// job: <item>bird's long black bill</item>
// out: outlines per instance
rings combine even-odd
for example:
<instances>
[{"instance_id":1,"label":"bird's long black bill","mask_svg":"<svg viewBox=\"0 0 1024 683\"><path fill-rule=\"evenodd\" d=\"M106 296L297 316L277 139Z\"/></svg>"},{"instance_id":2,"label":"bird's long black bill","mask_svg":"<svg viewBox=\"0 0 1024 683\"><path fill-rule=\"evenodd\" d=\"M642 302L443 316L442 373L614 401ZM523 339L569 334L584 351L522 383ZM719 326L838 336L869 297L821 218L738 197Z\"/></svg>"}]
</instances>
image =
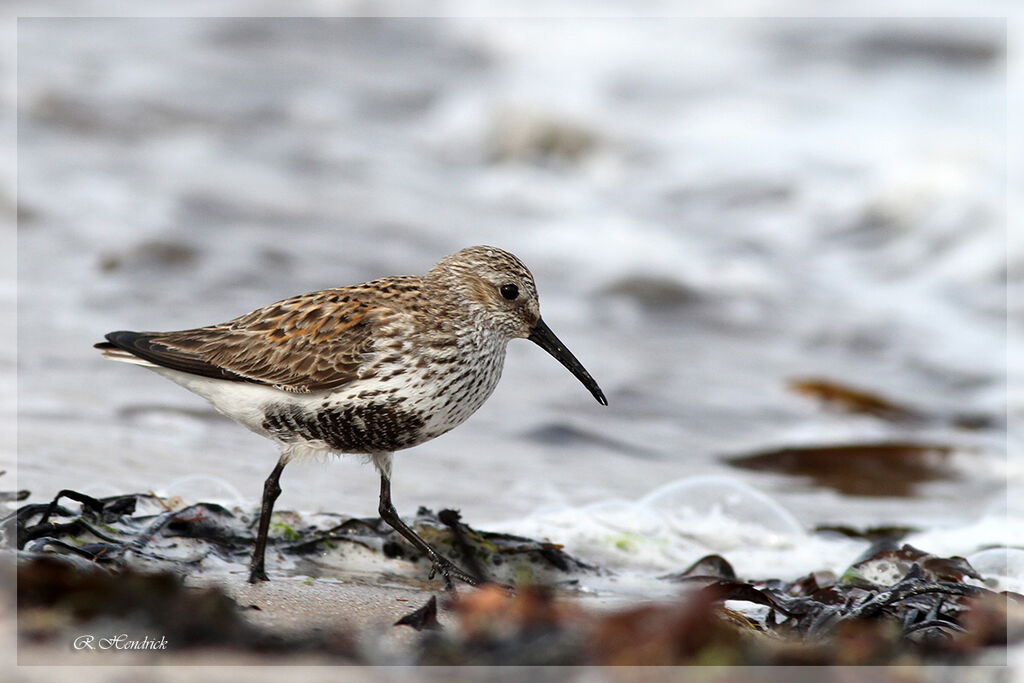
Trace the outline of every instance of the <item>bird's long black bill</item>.
<instances>
[{"instance_id":1,"label":"bird's long black bill","mask_svg":"<svg viewBox=\"0 0 1024 683\"><path fill-rule=\"evenodd\" d=\"M549 353L563 365L589 390L599 403L603 405L608 405L607 399L596 382L582 365L542 320L538 320L528 338Z\"/></svg>"}]
</instances>

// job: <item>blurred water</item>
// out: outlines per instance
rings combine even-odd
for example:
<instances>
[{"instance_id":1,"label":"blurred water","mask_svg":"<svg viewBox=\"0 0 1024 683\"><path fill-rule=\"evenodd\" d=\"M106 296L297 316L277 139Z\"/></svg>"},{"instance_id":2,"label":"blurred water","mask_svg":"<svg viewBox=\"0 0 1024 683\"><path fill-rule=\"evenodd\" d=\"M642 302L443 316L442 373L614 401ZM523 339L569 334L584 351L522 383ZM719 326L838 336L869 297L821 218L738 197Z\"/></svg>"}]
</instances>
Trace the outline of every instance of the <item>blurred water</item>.
<instances>
[{"instance_id":1,"label":"blurred water","mask_svg":"<svg viewBox=\"0 0 1024 683\"><path fill-rule=\"evenodd\" d=\"M494 244L520 255L537 277L545 319L602 384L611 404L603 409L553 360L527 343L512 343L502 383L487 405L459 430L396 457L394 489L398 508L456 506L477 527L493 521L601 555L588 531L595 509L639 539L636 503L663 485L705 475L754 489L805 528L824 523L915 525L933 534L974 528L1006 490L1022 492L1019 444L1006 445L1007 373L1019 380L1023 368L1006 366L1007 280L1017 330L1024 264L1016 250L1008 257L1005 231L1006 101L1004 32L999 22L982 20L460 20L22 19L18 32L19 484L41 501L67 486L98 494L152 489L193 499L256 500L276 457L272 445L220 417L200 399L149 372L102 361L90 345L113 329L177 329L222 321L290 294L393 274L421 273L446 253L474 244ZM913 498L850 497L787 476L735 470L722 457L778 446L903 439L955 445L954 475L921 485ZM348 458L328 464L293 465L284 473L280 507L373 515L377 489L373 469ZM929 415L980 414L992 425L969 432L938 418L908 425L832 412L785 389L788 379L828 377L910 404ZM959 537L948 552L972 554L988 543L1019 543L1024 513L1011 509L1004 528ZM800 562L830 564L836 547L806 540ZM666 535L672 563L711 546ZM1010 395L1010 416L1021 416L1022 396ZM614 556L617 539L605 534L605 551Z\"/></svg>"}]
</instances>

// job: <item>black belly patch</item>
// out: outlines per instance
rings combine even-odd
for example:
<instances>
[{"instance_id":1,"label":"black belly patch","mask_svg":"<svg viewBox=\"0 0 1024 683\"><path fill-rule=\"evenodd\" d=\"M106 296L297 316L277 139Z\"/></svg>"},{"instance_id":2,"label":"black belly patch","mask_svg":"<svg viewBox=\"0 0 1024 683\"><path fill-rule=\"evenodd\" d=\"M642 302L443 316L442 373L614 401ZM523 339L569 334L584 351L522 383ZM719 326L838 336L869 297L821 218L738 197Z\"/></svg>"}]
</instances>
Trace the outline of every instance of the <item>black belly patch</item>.
<instances>
[{"instance_id":1,"label":"black belly patch","mask_svg":"<svg viewBox=\"0 0 1024 683\"><path fill-rule=\"evenodd\" d=\"M420 443L424 422L423 416L417 413L399 409L396 401L383 401L356 406L320 408L311 411L285 404L272 404L266 407L262 427L283 442L292 443L301 440L321 440L336 452L367 453L394 451Z\"/></svg>"}]
</instances>

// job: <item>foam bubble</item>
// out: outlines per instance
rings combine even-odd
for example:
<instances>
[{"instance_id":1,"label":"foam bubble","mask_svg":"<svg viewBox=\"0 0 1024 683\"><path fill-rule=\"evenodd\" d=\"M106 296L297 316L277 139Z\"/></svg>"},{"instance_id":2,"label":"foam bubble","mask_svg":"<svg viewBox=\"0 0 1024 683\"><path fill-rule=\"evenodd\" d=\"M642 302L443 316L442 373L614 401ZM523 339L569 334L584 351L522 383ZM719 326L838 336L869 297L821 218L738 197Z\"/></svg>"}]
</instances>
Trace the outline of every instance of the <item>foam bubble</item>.
<instances>
[{"instance_id":1,"label":"foam bubble","mask_svg":"<svg viewBox=\"0 0 1024 683\"><path fill-rule=\"evenodd\" d=\"M215 502L229 508L235 506L245 507L248 501L235 486L225 479L207 474L195 474L179 478L166 485L163 490L167 495L180 496L189 501L196 501Z\"/></svg>"},{"instance_id":2,"label":"foam bubble","mask_svg":"<svg viewBox=\"0 0 1024 683\"><path fill-rule=\"evenodd\" d=\"M969 555L966 559L976 571L988 580L996 583L994 590L1008 590L1020 593L1024 591L1024 549L1001 547L987 549Z\"/></svg>"},{"instance_id":3,"label":"foam bubble","mask_svg":"<svg viewBox=\"0 0 1024 683\"><path fill-rule=\"evenodd\" d=\"M696 538L707 547L723 551L745 546L780 547L791 547L806 536L801 524L786 510L770 498L736 479L720 476L707 476L691 478L670 483L656 490L641 500L638 505L649 508L662 518L671 529L680 535Z\"/></svg>"}]
</instances>

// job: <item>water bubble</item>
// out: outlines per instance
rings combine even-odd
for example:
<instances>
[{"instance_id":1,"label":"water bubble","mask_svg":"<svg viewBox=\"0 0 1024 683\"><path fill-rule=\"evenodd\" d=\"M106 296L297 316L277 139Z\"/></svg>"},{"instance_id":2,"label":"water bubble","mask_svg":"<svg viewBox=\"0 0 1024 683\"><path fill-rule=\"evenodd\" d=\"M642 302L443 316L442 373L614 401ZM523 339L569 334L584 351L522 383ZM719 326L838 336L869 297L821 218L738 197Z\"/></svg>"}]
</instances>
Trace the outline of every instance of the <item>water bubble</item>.
<instances>
[{"instance_id":1,"label":"water bubble","mask_svg":"<svg viewBox=\"0 0 1024 683\"><path fill-rule=\"evenodd\" d=\"M640 501L639 505L649 508L664 519L668 527L681 536L695 538L708 547L719 550L748 546L763 547L789 547L806 535L802 526L790 513L770 498L738 480L720 476L708 476L683 479L666 485L652 492Z\"/></svg>"},{"instance_id":2,"label":"water bubble","mask_svg":"<svg viewBox=\"0 0 1024 683\"><path fill-rule=\"evenodd\" d=\"M200 501L215 502L229 508L236 506L245 506L247 500L232 483L219 477L203 474L195 474L176 479L163 487L163 491L169 495L178 496L190 501Z\"/></svg>"},{"instance_id":3,"label":"water bubble","mask_svg":"<svg viewBox=\"0 0 1024 683\"><path fill-rule=\"evenodd\" d=\"M1017 548L998 547L986 549L969 555L966 559L977 572L987 580L995 580L998 585L998 590L1011 590L1019 592L1024 588L1024 550Z\"/></svg>"}]
</instances>

